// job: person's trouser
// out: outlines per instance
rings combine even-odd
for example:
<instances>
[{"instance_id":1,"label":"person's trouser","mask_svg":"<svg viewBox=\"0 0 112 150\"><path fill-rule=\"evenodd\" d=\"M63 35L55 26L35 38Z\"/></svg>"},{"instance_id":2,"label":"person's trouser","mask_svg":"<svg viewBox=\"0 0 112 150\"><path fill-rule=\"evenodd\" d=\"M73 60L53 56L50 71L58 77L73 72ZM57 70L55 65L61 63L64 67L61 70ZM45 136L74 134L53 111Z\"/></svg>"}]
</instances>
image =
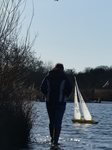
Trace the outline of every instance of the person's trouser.
<instances>
[{"instance_id":1,"label":"person's trouser","mask_svg":"<svg viewBox=\"0 0 112 150\"><path fill-rule=\"evenodd\" d=\"M62 121L66 106L64 105L65 106L61 105L62 106L55 105L57 106L46 104L48 114L49 118L49 128L51 139L51 143L52 141L55 145L56 143L57 145L60 134L61 129Z\"/></svg>"}]
</instances>

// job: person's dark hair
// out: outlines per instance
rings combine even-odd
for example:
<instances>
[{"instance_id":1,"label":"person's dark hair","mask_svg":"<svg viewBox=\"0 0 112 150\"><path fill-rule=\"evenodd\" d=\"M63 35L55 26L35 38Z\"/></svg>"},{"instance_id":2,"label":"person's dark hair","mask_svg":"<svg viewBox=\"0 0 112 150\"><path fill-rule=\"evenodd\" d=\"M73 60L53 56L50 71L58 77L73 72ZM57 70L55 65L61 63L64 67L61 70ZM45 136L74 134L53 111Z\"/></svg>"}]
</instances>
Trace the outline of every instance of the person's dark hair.
<instances>
[{"instance_id":1,"label":"person's dark hair","mask_svg":"<svg viewBox=\"0 0 112 150\"><path fill-rule=\"evenodd\" d=\"M64 70L64 68L63 64L59 63L58 62L55 66L55 68L57 68L63 70Z\"/></svg>"}]
</instances>

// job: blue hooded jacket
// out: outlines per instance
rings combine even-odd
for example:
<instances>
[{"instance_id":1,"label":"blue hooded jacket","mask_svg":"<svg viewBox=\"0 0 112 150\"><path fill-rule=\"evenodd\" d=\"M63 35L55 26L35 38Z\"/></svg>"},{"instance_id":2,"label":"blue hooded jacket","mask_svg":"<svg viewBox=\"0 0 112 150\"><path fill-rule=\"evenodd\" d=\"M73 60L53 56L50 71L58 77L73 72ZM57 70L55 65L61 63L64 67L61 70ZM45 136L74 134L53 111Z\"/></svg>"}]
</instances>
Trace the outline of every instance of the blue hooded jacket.
<instances>
[{"instance_id":1,"label":"blue hooded jacket","mask_svg":"<svg viewBox=\"0 0 112 150\"><path fill-rule=\"evenodd\" d=\"M41 92L45 95L46 99L46 103L52 105L64 105L66 104L66 100L70 95L72 91L72 86L70 81L64 72L65 71L60 70L62 69L55 68L53 69L46 75L41 84L40 88Z\"/></svg>"}]
</instances>

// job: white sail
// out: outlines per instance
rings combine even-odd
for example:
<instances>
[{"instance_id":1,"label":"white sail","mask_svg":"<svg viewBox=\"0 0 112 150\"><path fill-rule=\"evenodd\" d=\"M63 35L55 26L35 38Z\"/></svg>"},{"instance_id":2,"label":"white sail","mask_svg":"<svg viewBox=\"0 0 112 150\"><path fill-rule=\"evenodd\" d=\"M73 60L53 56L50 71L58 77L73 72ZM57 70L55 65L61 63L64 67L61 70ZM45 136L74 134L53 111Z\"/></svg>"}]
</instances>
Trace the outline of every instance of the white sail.
<instances>
[{"instance_id":1,"label":"white sail","mask_svg":"<svg viewBox=\"0 0 112 150\"><path fill-rule=\"evenodd\" d=\"M79 98L81 106L82 112L84 116L84 119L87 120L92 120L92 117L89 111L83 98L78 87L77 83L76 81L76 86Z\"/></svg>"},{"instance_id":2,"label":"white sail","mask_svg":"<svg viewBox=\"0 0 112 150\"><path fill-rule=\"evenodd\" d=\"M103 86L103 88L109 85L109 81L107 81Z\"/></svg>"},{"instance_id":3,"label":"white sail","mask_svg":"<svg viewBox=\"0 0 112 150\"><path fill-rule=\"evenodd\" d=\"M78 102L77 92L76 85L75 85L74 98L74 118L80 120L81 119L81 115Z\"/></svg>"}]
</instances>

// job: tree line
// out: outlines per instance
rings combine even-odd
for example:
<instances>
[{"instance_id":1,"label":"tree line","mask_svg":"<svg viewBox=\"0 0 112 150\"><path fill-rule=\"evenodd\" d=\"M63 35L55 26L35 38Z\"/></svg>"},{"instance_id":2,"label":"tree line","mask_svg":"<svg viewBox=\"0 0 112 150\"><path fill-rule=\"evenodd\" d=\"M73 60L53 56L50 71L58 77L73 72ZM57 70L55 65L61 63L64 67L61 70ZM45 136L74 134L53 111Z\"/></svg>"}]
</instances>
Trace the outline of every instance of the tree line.
<instances>
[{"instance_id":1,"label":"tree line","mask_svg":"<svg viewBox=\"0 0 112 150\"><path fill-rule=\"evenodd\" d=\"M71 81L73 88L73 93L72 93L70 98L69 99L73 100L74 86L74 77L76 77L79 87L82 93L82 94L86 100L87 101L91 99L96 99L100 98L102 100L112 100L112 77L112 67L104 66L99 66L95 68L87 68L82 72L77 73L76 74L75 69L66 69L65 71L67 75ZM36 68L35 67L35 71L31 71L29 78L30 84L34 84L35 86L35 90L36 88L39 93L39 87L44 77L49 71L52 67L50 68L45 66L42 60L39 61ZM104 87L103 86L108 80L108 84ZM40 98L41 95L39 95L37 96Z\"/></svg>"}]
</instances>

